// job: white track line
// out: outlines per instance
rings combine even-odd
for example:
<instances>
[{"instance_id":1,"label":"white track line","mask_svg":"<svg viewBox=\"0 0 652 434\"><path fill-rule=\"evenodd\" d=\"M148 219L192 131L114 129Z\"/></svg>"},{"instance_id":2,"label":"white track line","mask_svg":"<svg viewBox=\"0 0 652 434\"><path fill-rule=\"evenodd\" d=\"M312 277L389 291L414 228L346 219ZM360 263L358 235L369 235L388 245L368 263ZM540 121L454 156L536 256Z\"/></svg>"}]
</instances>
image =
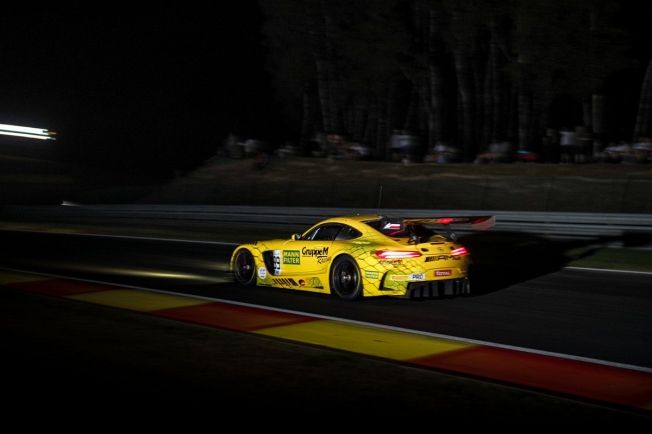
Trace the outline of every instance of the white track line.
<instances>
[{"instance_id":1,"label":"white track line","mask_svg":"<svg viewBox=\"0 0 652 434\"><path fill-rule=\"evenodd\" d=\"M162 241L184 243L204 244L213 245L236 246L240 243L223 242L219 241L194 240L170 238L148 237L140 236L118 235L91 233L66 231L65 230L57 231L45 231L22 229L0 228L1 231L32 233L40 233L58 235L63 235L84 236L102 238L128 239L152 241Z\"/></svg>"},{"instance_id":2,"label":"white track line","mask_svg":"<svg viewBox=\"0 0 652 434\"><path fill-rule=\"evenodd\" d=\"M20 273L33 274L51 277L94 283L140 290L177 296L181 296L215 302L275 311L352 324L375 328L443 339L462 342L490 347L541 355L617 368L631 370L648 373L652 373L652 368L591 358L528 348L480 340L410 329L343 318L267 306L216 298L150 288L89 279L85 279L67 276L0 267L1 270Z\"/></svg>"},{"instance_id":3,"label":"white track line","mask_svg":"<svg viewBox=\"0 0 652 434\"><path fill-rule=\"evenodd\" d=\"M624 270L614 269L594 268L586 267L580 267L568 266L563 269L572 270L588 271L597 272L609 272L618 273L635 274L648 275L652 275L652 272Z\"/></svg>"}]
</instances>

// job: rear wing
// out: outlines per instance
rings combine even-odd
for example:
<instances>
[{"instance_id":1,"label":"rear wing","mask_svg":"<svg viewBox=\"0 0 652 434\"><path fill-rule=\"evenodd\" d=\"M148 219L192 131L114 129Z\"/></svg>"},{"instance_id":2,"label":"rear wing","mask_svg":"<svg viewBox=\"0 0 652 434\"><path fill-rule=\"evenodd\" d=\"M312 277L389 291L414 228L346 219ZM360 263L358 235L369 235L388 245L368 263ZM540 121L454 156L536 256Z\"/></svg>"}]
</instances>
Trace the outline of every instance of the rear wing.
<instances>
[{"instance_id":1,"label":"rear wing","mask_svg":"<svg viewBox=\"0 0 652 434\"><path fill-rule=\"evenodd\" d=\"M444 216L440 217L429 217L401 218L401 225L404 227L414 225L420 225L431 226L436 225L445 226L450 229L461 230L487 230L494 226L496 221L495 216Z\"/></svg>"}]
</instances>

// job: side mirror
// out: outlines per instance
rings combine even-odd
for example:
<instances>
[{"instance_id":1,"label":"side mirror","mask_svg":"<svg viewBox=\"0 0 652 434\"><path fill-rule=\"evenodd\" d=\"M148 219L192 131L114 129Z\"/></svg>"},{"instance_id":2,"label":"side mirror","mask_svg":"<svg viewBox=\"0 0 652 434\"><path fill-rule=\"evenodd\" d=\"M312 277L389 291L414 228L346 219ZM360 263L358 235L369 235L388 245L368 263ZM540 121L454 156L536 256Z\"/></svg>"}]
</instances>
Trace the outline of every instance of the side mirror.
<instances>
[{"instance_id":1,"label":"side mirror","mask_svg":"<svg viewBox=\"0 0 652 434\"><path fill-rule=\"evenodd\" d=\"M291 240L295 241L303 239L302 238L302 234L300 233L299 233L292 234L291 239Z\"/></svg>"}]
</instances>

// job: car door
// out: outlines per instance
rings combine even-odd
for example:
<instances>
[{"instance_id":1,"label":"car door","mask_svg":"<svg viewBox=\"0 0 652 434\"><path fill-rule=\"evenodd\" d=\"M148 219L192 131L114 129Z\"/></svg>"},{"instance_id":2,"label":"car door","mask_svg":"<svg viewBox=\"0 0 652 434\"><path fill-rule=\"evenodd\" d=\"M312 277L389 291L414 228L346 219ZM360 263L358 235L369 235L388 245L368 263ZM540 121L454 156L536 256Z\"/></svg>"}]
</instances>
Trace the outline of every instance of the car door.
<instances>
[{"instance_id":1,"label":"car door","mask_svg":"<svg viewBox=\"0 0 652 434\"><path fill-rule=\"evenodd\" d=\"M292 240L287 242L280 254L280 265L284 275L303 274L317 274L325 271L331 258L332 253L331 250L332 243L343 226L339 224L324 224L314 228L302 236L301 240Z\"/></svg>"}]
</instances>

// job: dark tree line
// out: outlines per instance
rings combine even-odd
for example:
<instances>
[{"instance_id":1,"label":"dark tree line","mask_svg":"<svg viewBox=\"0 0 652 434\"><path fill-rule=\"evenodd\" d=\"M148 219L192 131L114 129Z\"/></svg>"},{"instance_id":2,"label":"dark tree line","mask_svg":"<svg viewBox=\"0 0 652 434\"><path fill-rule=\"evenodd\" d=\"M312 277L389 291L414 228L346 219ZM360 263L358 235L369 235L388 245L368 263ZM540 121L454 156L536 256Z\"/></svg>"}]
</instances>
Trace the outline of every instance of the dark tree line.
<instances>
[{"instance_id":1,"label":"dark tree line","mask_svg":"<svg viewBox=\"0 0 652 434\"><path fill-rule=\"evenodd\" d=\"M631 36L623 22L620 2L612 0L469 0L264 0L260 4L265 18L264 37L276 93L290 125L296 125L297 140L305 146L317 131L344 134L353 141L372 145L378 158L387 158L389 138L393 130L408 130L420 135L429 149L438 144L456 147L465 161L470 161L490 143L509 140L522 150L537 152L546 129L564 120L570 128L581 124L599 144L607 138L605 86L611 76L636 61L631 52ZM641 93L640 106L631 139L641 136L652 136L652 71L648 71ZM566 102L578 107L578 119L559 119L554 107L562 107Z\"/></svg>"}]
</instances>

